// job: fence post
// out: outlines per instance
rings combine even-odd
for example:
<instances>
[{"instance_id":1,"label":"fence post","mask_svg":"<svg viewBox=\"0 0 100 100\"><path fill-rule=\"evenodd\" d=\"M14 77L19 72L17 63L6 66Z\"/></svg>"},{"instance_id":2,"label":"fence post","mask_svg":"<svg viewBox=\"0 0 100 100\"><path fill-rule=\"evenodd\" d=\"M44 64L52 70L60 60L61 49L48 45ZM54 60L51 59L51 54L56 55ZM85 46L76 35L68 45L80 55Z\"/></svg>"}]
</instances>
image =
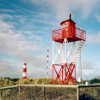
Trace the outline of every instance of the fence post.
<instances>
[{"instance_id":1,"label":"fence post","mask_svg":"<svg viewBox=\"0 0 100 100\"><path fill-rule=\"evenodd\" d=\"M2 89L0 92L0 100L2 100Z\"/></svg>"},{"instance_id":2,"label":"fence post","mask_svg":"<svg viewBox=\"0 0 100 100\"><path fill-rule=\"evenodd\" d=\"M20 83L19 86L19 95L18 99L20 100Z\"/></svg>"},{"instance_id":3,"label":"fence post","mask_svg":"<svg viewBox=\"0 0 100 100\"><path fill-rule=\"evenodd\" d=\"M45 95L45 87L43 87L44 96L44 100L46 100Z\"/></svg>"},{"instance_id":4,"label":"fence post","mask_svg":"<svg viewBox=\"0 0 100 100\"><path fill-rule=\"evenodd\" d=\"M77 90L77 100L79 100L79 96L80 90L78 85Z\"/></svg>"}]
</instances>

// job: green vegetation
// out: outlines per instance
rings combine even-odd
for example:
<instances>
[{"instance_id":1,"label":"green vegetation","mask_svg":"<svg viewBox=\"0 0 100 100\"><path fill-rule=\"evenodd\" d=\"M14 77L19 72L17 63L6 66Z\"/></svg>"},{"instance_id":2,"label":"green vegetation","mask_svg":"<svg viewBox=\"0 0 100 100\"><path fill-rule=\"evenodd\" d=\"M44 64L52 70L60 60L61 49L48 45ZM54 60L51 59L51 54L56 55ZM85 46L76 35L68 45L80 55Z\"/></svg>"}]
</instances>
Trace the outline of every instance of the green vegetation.
<instances>
[{"instance_id":1,"label":"green vegetation","mask_svg":"<svg viewBox=\"0 0 100 100\"><path fill-rule=\"evenodd\" d=\"M24 84L52 84L52 79L50 78L45 78L31 79L30 78L24 79L19 79L17 78L13 79L7 78L3 78L5 79L0 79L0 87L11 86L11 85ZM57 84L59 84L58 82Z\"/></svg>"},{"instance_id":2,"label":"green vegetation","mask_svg":"<svg viewBox=\"0 0 100 100\"><path fill-rule=\"evenodd\" d=\"M90 80L90 84L100 83L100 79L95 78Z\"/></svg>"},{"instance_id":3,"label":"green vegetation","mask_svg":"<svg viewBox=\"0 0 100 100\"><path fill-rule=\"evenodd\" d=\"M14 85L14 82L12 80L6 79L0 79L0 87L2 87Z\"/></svg>"},{"instance_id":4,"label":"green vegetation","mask_svg":"<svg viewBox=\"0 0 100 100\"><path fill-rule=\"evenodd\" d=\"M46 85L52 84L52 79L50 78L45 78L31 79L32 78L23 79L13 78L15 79L7 78L2 79L1 77L0 82L0 87L10 86L20 84L48 84ZM60 82L55 83L58 84L60 84ZM72 84L70 81L69 84Z\"/></svg>"},{"instance_id":5,"label":"green vegetation","mask_svg":"<svg viewBox=\"0 0 100 100\"><path fill-rule=\"evenodd\" d=\"M13 78L15 79L9 78L1 78L0 81L0 87L10 86L20 84L52 84L52 79L50 78L40 78L34 79L30 78L24 79ZM90 84L93 84L100 83L100 79L95 78L90 80ZM58 81L57 84L60 84ZM70 81L69 84L72 84ZM85 81L82 82L85 83ZM77 84L79 84L78 82Z\"/></svg>"}]
</instances>

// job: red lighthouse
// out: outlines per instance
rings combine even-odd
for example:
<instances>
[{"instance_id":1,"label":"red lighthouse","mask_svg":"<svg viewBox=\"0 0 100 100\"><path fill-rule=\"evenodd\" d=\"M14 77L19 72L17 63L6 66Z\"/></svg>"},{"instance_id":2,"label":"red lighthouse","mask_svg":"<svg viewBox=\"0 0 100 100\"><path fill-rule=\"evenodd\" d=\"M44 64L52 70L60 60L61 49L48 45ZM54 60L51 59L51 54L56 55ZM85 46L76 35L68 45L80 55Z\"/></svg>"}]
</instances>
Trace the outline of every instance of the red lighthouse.
<instances>
[{"instance_id":1,"label":"red lighthouse","mask_svg":"<svg viewBox=\"0 0 100 100\"><path fill-rule=\"evenodd\" d=\"M27 77L27 64L25 63L24 62L23 69L22 79L26 79Z\"/></svg>"},{"instance_id":2,"label":"red lighthouse","mask_svg":"<svg viewBox=\"0 0 100 100\"><path fill-rule=\"evenodd\" d=\"M52 83L55 84L56 84L57 81L60 81L61 84L66 84L66 86L69 82L70 80L75 86L76 82L76 63L77 59L79 56L82 49L83 45L86 40L86 32L78 28L76 28L75 24L76 24L71 18L71 14L69 14L69 19L65 20L66 21L61 22L61 27L63 28L56 30L55 29L52 33L52 39L53 43L52 52L53 52L52 59ZM56 51L56 55L55 53Z\"/></svg>"}]
</instances>

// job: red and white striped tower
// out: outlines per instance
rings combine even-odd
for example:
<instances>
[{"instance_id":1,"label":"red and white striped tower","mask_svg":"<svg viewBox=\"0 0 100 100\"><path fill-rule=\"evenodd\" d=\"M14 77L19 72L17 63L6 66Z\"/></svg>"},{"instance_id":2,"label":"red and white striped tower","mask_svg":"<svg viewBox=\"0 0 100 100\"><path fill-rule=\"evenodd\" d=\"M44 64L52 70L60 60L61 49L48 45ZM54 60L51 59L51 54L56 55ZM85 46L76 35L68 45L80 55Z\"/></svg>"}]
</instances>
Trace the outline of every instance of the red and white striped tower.
<instances>
[{"instance_id":1,"label":"red and white striped tower","mask_svg":"<svg viewBox=\"0 0 100 100\"><path fill-rule=\"evenodd\" d=\"M28 64L24 63L23 68L23 74L22 79L26 79L27 77L27 65Z\"/></svg>"},{"instance_id":2,"label":"red and white striped tower","mask_svg":"<svg viewBox=\"0 0 100 100\"><path fill-rule=\"evenodd\" d=\"M49 43L47 43L47 79L48 77L48 66L49 60L48 62L49 56Z\"/></svg>"}]
</instances>

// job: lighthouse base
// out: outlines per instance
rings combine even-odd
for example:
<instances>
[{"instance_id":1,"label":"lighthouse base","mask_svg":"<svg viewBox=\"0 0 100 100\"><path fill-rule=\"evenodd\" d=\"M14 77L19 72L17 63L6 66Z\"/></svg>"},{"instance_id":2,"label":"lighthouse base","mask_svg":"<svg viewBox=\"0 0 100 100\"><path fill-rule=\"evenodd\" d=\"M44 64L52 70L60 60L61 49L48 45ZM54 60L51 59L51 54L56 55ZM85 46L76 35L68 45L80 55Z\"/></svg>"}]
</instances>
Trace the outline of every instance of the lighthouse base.
<instances>
[{"instance_id":1,"label":"lighthouse base","mask_svg":"<svg viewBox=\"0 0 100 100\"><path fill-rule=\"evenodd\" d=\"M73 85L76 85L76 69L75 64L71 63L69 64L65 63L63 64L53 64L52 67L52 84L54 85L59 83L63 85L68 85L70 81ZM74 76L71 75L74 73ZM56 79L55 77L56 75Z\"/></svg>"}]
</instances>

